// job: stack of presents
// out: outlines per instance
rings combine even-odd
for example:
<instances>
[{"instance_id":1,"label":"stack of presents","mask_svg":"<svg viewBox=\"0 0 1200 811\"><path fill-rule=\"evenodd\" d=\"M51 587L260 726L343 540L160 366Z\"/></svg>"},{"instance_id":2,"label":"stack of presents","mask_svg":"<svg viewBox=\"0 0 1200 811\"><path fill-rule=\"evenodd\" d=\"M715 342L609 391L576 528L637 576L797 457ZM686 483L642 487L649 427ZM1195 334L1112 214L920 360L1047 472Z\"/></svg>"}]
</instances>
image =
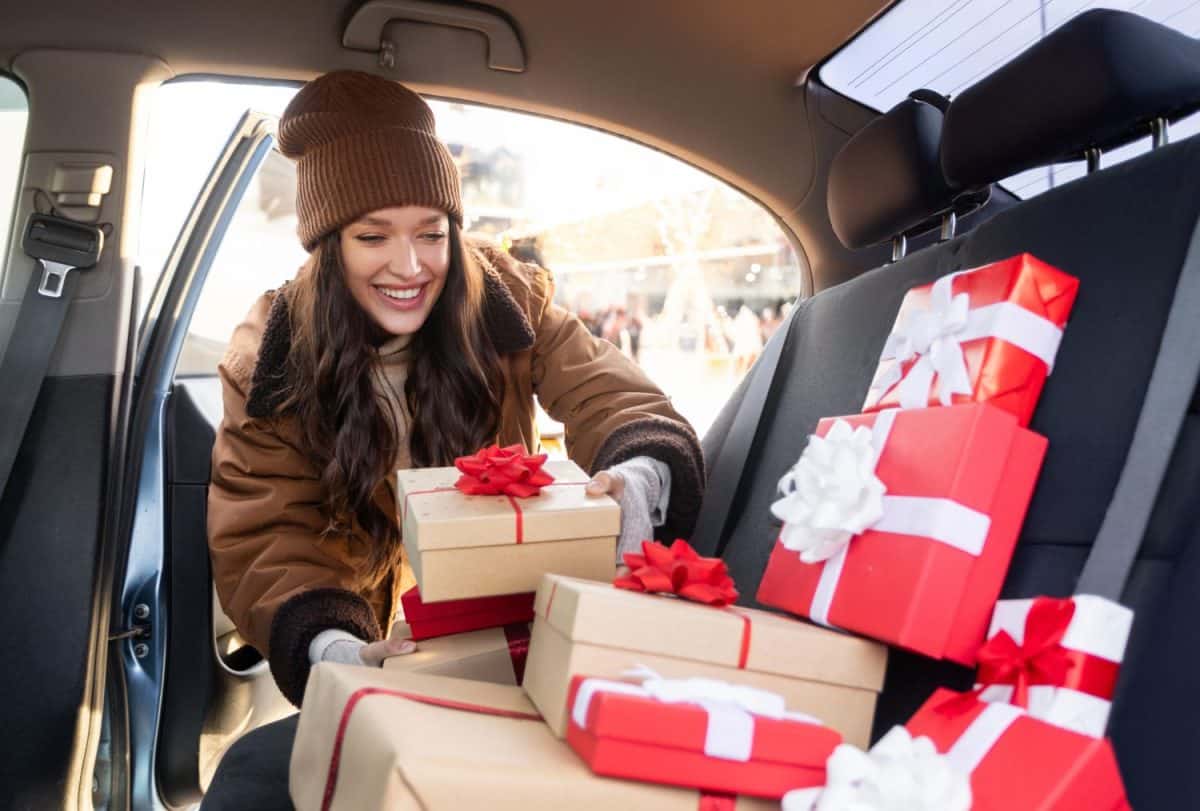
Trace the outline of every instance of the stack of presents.
<instances>
[{"instance_id":1,"label":"stack of presents","mask_svg":"<svg viewBox=\"0 0 1200 811\"><path fill-rule=\"evenodd\" d=\"M290 769L292 798L299 809L466 808L681 809L912 810L1129 808L1105 727L1132 616L1129 610L1102 596L998 600L1048 443L1028 427L1077 292L1078 280L1026 254L915 287L904 298L861 413L821 419L771 507L780 527L756 599L779 613L737 606L738 593L722 561L701 557L685 542L643 544L642 554L625 556L628 573L616 577L615 548L621 515L613 499L585 494L586 474L571 463L526 456L517 448L489 448L448 468L399 471L398 495L404 542L419 585L403 598L405 619L419 650L376 669L325 664L313 667ZM882 688L889 646L977 668L976 688L964 694L940 689L905 724L870 742L876 698Z\"/></svg>"}]
</instances>

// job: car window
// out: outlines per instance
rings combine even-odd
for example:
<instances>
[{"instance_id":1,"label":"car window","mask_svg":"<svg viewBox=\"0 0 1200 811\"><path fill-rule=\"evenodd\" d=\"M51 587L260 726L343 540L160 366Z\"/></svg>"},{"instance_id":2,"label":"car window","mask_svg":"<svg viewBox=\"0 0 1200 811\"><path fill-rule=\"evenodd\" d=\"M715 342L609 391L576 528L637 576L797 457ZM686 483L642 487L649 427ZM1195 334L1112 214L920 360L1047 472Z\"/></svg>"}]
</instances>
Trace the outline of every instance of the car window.
<instances>
[{"instance_id":1,"label":"car window","mask_svg":"<svg viewBox=\"0 0 1200 811\"><path fill-rule=\"evenodd\" d=\"M13 218L28 116L28 101L24 90L16 81L0 75L0 259L4 259L3 252L7 245Z\"/></svg>"},{"instance_id":2,"label":"car window","mask_svg":"<svg viewBox=\"0 0 1200 811\"><path fill-rule=\"evenodd\" d=\"M1200 3L1187 0L1092 0L1057 3L1053 0L901 0L822 65L819 76L828 87L879 111L888 110L917 88L929 88L949 97L957 95L1066 22L1091 8L1103 7L1131 11L1194 37L1200 34ZM1083 161L1031 169L1001 181L1001 185L1018 197L1029 198L1087 173ZM1103 167L1143 154L1152 147L1148 137L1103 155ZM1200 113L1171 125L1171 140L1177 140L1200 132Z\"/></svg>"},{"instance_id":3,"label":"car window","mask_svg":"<svg viewBox=\"0 0 1200 811\"><path fill-rule=\"evenodd\" d=\"M801 265L783 231L760 206L729 186L663 153L599 131L554 120L469 104L432 100L440 137L450 146L463 178L466 231L491 237L519 258L537 262L555 273L557 302L578 314L596 336L613 343L639 363L703 434L801 288ZM232 332L257 296L291 278L306 258L296 238L294 164L272 153L250 187L222 243L196 309L177 372L180 377L212 376ZM154 111L143 208L141 256L147 270L160 268L208 168L240 113L247 107L280 114L294 91L292 87L193 81L163 85ZM542 432L549 436L562 429L545 419Z\"/></svg>"}]
</instances>

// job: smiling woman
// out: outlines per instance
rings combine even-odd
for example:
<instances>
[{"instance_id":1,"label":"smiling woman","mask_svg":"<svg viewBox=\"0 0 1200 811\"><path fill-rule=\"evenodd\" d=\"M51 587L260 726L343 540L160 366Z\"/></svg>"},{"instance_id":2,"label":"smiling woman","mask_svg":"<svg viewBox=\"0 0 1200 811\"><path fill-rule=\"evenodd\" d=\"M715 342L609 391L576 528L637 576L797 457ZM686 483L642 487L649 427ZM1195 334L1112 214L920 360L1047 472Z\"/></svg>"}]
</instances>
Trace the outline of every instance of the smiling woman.
<instances>
[{"instance_id":1,"label":"smiling woman","mask_svg":"<svg viewBox=\"0 0 1200 811\"><path fill-rule=\"evenodd\" d=\"M450 153L434 134L432 113L418 95L386 78L344 70L313 79L292 99L278 126L281 151L297 163L298 234L309 259L294 280L260 298L233 336L220 368L224 414L216 435L207 519L214 583L222 606L242 636L265 655L283 695L299 705L311 665L324 660L369 666L414 648L404 632L388 633L402 594L413 582L397 524L391 476L397 469L444 466L491 443L539 450L534 397L565 426L569 456L593 476L588 493L612 495L622 505L618 555L655 533L671 538L690 534L704 482L704 464L695 431L629 357L588 331L578 318L553 303L553 279L537 264L519 262L493 244L463 235L460 181ZM206 805L222 802L226 770L241 768L231 751L215 776Z\"/></svg>"}]
</instances>

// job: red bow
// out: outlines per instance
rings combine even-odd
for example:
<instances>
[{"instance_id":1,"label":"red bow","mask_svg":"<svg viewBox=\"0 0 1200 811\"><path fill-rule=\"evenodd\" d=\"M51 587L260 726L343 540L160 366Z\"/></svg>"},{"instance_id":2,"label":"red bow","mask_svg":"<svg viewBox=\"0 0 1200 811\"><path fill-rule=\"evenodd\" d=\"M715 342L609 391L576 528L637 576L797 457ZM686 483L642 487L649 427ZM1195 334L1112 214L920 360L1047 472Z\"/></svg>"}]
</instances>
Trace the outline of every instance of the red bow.
<instances>
[{"instance_id":1,"label":"red bow","mask_svg":"<svg viewBox=\"0 0 1200 811\"><path fill-rule=\"evenodd\" d=\"M1040 597L1034 600L1026 619L1023 644L1018 645L1009 633L1002 631L990 639L980 650L978 656L979 663L978 680L983 686L1013 684L1014 692L1011 704L1028 709L1028 692L1030 685L1064 685L1073 664L1069 651L1060 644L1075 612L1075 602L1071 599L1055 599Z\"/></svg>"},{"instance_id":2,"label":"red bow","mask_svg":"<svg viewBox=\"0 0 1200 811\"><path fill-rule=\"evenodd\" d=\"M520 498L526 498L539 494L542 487L553 483L554 478L541 469L547 458L545 454L525 455L522 445L513 445L503 448L494 444L470 456L459 457L455 461L455 467L463 474L455 484L455 488L468 495L504 495Z\"/></svg>"},{"instance_id":3,"label":"red bow","mask_svg":"<svg viewBox=\"0 0 1200 811\"><path fill-rule=\"evenodd\" d=\"M717 558L701 557L685 540L676 539L669 549L659 542L642 541L643 554L625 553L623 558L631 573L614 581L614 586L635 591L655 593L672 593L686 599L718 607L735 603L738 592L724 562Z\"/></svg>"}]
</instances>

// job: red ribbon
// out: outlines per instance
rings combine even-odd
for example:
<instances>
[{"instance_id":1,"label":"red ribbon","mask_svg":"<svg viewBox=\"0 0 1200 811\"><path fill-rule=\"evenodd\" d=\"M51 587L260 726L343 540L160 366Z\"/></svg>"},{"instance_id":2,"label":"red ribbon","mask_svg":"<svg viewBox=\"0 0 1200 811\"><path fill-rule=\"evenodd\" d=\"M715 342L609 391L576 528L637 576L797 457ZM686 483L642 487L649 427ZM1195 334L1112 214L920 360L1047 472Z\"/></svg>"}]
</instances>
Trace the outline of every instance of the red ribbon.
<instances>
[{"instance_id":1,"label":"red ribbon","mask_svg":"<svg viewBox=\"0 0 1200 811\"><path fill-rule=\"evenodd\" d=\"M684 539L676 539L669 549L659 542L642 541L642 554L624 553L624 561L631 571L629 575L615 579L613 586L638 592L675 594L685 599L719 607L732 604L738 599L738 592L724 562L717 558L701 557Z\"/></svg>"},{"instance_id":2,"label":"red ribbon","mask_svg":"<svg viewBox=\"0 0 1200 811\"><path fill-rule=\"evenodd\" d=\"M547 454L525 455L523 446L516 444L502 448L496 445L485 448L473 455L460 457L455 460L455 466L462 474L455 484L455 488L468 495L504 495L510 498L527 498L539 494L542 487L553 483L554 479L542 469L547 459Z\"/></svg>"},{"instance_id":3,"label":"red ribbon","mask_svg":"<svg viewBox=\"0 0 1200 811\"><path fill-rule=\"evenodd\" d=\"M980 650L978 680L983 687L998 685L1012 685L1014 689L1011 703L1019 707L1028 708L1030 686L1065 687L1106 699L1113 698L1119 669L1118 663L1064 647L1061 643L1075 611L1075 600L1040 597L1034 600L1026 618L1023 643L1019 646L1009 633L1002 631L990 639Z\"/></svg>"}]
</instances>

